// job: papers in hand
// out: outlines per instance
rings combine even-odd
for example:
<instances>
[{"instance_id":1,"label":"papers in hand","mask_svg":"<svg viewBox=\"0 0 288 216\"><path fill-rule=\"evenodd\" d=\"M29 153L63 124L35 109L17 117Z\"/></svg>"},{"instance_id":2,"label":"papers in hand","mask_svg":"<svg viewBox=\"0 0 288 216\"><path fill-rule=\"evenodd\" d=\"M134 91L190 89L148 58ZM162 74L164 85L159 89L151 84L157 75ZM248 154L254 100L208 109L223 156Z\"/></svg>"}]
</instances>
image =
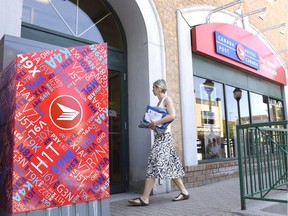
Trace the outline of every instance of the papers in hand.
<instances>
[{"instance_id":1,"label":"papers in hand","mask_svg":"<svg viewBox=\"0 0 288 216\"><path fill-rule=\"evenodd\" d=\"M145 116L144 114L143 118L140 123L139 127L142 128L149 128L150 126L152 121L155 122L161 119L167 115L167 112L165 108L150 106L149 104L146 109ZM159 125L157 125L155 131L158 134L164 134L168 126L171 122L166 122L166 123Z\"/></svg>"},{"instance_id":2,"label":"papers in hand","mask_svg":"<svg viewBox=\"0 0 288 216\"><path fill-rule=\"evenodd\" d=\"M163 118L164 117L164 113L155 111L155 109L150 109L152 108L148 109L147 110L145 113L144 118L147 122L152 123L150 122L155 122ZM160 128L163 125L159 125Z\"/></svg>"}]
</instances>

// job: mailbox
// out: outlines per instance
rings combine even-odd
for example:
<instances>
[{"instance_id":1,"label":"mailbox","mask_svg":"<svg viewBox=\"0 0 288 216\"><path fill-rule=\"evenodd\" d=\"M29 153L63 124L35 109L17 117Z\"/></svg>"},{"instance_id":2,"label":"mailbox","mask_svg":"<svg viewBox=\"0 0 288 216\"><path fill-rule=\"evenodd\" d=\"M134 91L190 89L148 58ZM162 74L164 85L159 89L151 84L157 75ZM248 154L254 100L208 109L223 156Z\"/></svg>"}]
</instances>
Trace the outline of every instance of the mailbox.
<instances>
[{"instance_id":1,"label":"mailbox","mask_svg":"<svg viewBox=\"0 0 288 216\"><path fill-rule=\"evenodd\" d=\"M109 173L108 114L108 85L107 44L95 44L85 46L50 50L17 55L13 61L0 73L0 189L1 195L0 200L1 208L12 214L53 207L108 198L110 194Z\"/></svg>"}]
</instances>

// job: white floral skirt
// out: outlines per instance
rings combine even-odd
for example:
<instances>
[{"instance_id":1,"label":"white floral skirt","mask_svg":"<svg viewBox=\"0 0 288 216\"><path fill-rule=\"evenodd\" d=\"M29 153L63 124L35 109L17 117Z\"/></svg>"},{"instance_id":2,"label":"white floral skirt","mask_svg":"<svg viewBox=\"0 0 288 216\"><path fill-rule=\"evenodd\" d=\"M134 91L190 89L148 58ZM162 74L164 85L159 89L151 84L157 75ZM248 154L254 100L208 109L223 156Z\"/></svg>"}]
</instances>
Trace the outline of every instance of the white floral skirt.
<instances>
[{"instance_id":1,"label":"white floral skirt","mask_svg":"<svg viewBox=\"0 0 288 216\"><path fill-rule=\"evenodd\" d=\"M148 164L146 173L146 177L153 177L163 179L173 179L183 177L185 174L184 170L176 151L175 147L173 143L173 139L170 132L160 135L155 135L154 142L153 146L152 147L151 152L148 158Z\"/></svg>"}]
</instances>

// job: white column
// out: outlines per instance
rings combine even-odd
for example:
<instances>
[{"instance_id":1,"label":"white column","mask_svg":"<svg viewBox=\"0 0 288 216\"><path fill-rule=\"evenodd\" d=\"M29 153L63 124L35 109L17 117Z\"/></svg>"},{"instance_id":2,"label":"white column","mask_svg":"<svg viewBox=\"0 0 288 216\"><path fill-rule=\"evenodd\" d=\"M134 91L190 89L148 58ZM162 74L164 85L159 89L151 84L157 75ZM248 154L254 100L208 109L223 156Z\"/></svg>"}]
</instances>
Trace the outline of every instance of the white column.
<instances>
[{"instance_id":1,"label":"white column","mask_svg":"<svg viewBox=\"0 0 288 216\"><path fill-rule=\"evenodd\" d=\"M177 10L177 30L178 34L179 54L179 62L180 84L180 93L181 107L182 125L182 129L184 160L184 166L194 165L198 164L197 156L196 131L195 104L194 86L193 79L192 55L191 44L190 28L185 19L183 18L180 10Z\"/></svg>"},{"instance_id":2,"label":"white column","mask_svg":"<svg viewBox=\"0 0 288 216\"><path fill-rule=\"evenodd\" d=\"M288 85L287 85L285 86L284 87L284 96L285 100L283 101L284 105L284 111L286 119L287 121L288 117ZM286 72L286 79L288 79L288 75ZM288 80L287 81L288 83Z\"/></svg>"}]
</instances>

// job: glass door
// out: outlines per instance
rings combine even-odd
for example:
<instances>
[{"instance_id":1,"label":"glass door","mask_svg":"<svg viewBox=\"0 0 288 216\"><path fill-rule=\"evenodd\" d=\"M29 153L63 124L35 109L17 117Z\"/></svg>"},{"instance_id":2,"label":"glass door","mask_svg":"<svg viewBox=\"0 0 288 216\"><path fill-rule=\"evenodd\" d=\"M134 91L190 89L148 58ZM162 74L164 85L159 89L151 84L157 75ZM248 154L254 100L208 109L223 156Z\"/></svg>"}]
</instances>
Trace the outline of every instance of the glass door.
<instances>
[{"instance_id":1,"label":"glass door","mask_svg":"<svg viewBox=\"0 0 288 216\"><path fill-rule=\"evenodd\" d=\"M127 138L126 117L126 113L123 109L123 100L122 93L125 88L121 88L123 73L115 70L109 70L109 133L109 137L110 159L110 178L111 192L112 194L122 192L128 190L128 155L125 153L127 148L128 147L123 144L128 142L126 140Z\"/></svg>"}]
</instances>

